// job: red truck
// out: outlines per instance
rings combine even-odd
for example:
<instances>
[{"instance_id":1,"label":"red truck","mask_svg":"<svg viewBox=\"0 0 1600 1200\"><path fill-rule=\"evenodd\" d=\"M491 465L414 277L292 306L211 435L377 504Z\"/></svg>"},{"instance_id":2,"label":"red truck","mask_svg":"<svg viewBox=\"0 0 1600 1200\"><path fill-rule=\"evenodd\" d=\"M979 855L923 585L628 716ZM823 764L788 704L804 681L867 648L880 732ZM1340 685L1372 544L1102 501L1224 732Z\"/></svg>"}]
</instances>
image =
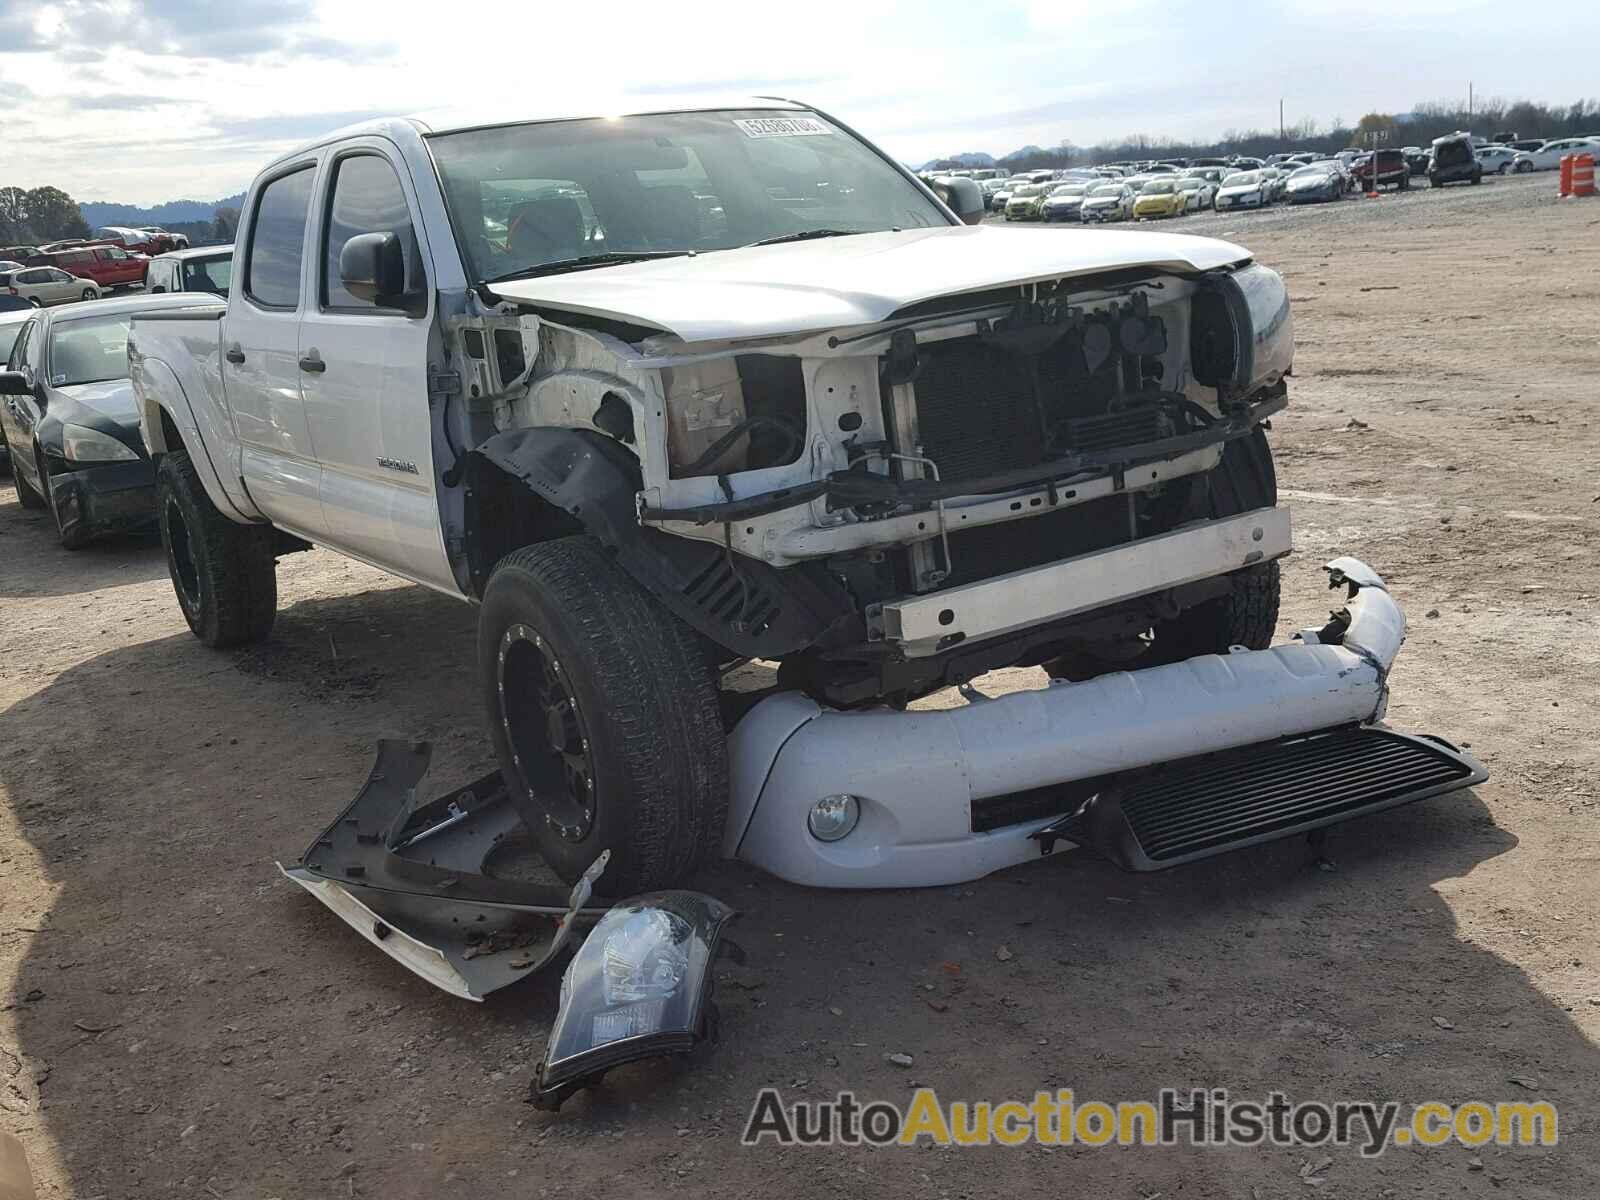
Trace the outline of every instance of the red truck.
<instances>
[{"instance_id":1,"label":"red truck","mask_svg":"<svg viewBox=\"0 0 1600 1200\"><path fill-rule=\"evenodd\" d=\"M54 266L78 277L91 279L106 290L144 284L149 260L143 255L130 253L118 245L106 243L91 243L34 255L25 260L27 266Z\"/></svg>"},{"instance_id":2,"label":"red truck","mask_svg":"<svg viewBox=\"0 0 1600 1200\"><path fill-rule=\"evenodd\" d=\"M1409 189L1410 168L1402 151L1397 149L1377 149L1375 153L1377 176L1377 186L1388 184L1403 190ZM1356 161L1352 168L1352 174L1364 190L1376 190L1373 182L1374 154L1367 154Z\"/></svg>"}]
</instances>

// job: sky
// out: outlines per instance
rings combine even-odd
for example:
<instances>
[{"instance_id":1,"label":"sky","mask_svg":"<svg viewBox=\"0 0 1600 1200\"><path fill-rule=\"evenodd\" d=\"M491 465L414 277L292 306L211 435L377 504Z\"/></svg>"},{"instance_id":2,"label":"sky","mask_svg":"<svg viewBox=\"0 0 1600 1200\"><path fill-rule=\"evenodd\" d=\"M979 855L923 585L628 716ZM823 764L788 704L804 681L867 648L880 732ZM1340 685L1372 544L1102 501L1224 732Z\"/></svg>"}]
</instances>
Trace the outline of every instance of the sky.
<instances>
[{"instance_id":1,"label":"sky","mask_svg":"<svg viewBox=\"0 0 1600 1200\"><path fill-rule=\"evenodd\" d=\"M930 0L895 6L860 0L808 0L804 3L514 0L414 3L404 0L0 0L0 185L62 187L77 199L149 204L178 198L211 200L243 190L260 165L299 142L355 120L464 104L533 117L591 95L627 94L666 107L675 93L780 94L816 103L910 164L970 149L1002 154L1025 145L1089 144L1130 134L1211 139L1230 129L1275 127L1282 98L1286 120L1353 121L1366 111L1408 111L1417 101L1465 99L1470 81L1478 96L1566 103L1600 94L1594 63L1600 40L1600 7L1591 0L1530 0L1515 7L1476 0L1244 0L1194 4L1156 0Z\"/></svg>"}]
</instances>

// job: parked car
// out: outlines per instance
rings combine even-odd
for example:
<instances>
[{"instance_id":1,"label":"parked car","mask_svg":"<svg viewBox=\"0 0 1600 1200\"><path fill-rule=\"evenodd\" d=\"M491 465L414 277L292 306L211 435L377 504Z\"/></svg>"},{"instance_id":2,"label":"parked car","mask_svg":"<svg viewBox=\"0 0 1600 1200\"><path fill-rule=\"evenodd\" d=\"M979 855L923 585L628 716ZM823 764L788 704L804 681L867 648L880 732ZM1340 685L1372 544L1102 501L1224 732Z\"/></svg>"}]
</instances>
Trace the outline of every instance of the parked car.
<instances>
[{"instance_id":1,"label":"parked car","mask_svg":"<svg viewBox=\"0 0 1600 1200\"><path fill-rule=\"evenodd\" d=\"M1476 156L1485 173L1504 175L1512 171L1518 152L1506 145L1492 144L1476 149Z\"/></svg>"},{"instance_id":2,"label":"parked car","mask_svg":"<svg viewBox=\"0 0 1600 1200\"><path fill-rule=\"evenodd\" d=\"M1513 161L1513 170L1519 173L1559 169L1561 158L1568 154L1588 152L1600 160L1600 141L1579 137L1555 139L1546 142L1536 150L1518 152Z\"/></svg>"},{"instance_id":3,"label":"parked car","mask_svg":"<svg viewBox=\"0 0 1600 1200\"><path fill-rule=\"evenodd\" d=\"M1267 185L1259 171L1251 170L1234 173L1226 177L1216 195L1215 207L1218 212L1231 209L1266 207L1269 203Z\"/></svg>"},{"instance_id":4,"label":"parked car","mask_svg":"<svg viewBox=\"0 0 1600 1200\"><path fill-rule=\"evenodd\" d=\"M1345 195L1345 182L1339 174L1325 167L1313 166L1302 166L1291 175L1286 185L1286 198L1290 205L1318 201L1337 201Z\"/></svg>"},{"instance_id":5,"label":"parked car","mask_svg":"<svg viewBox=\"0 0 1600 1200\"><path fill-rule=\"evenodd\" d=\"M1398 149L1380 148L1373 153L1367 154L1352 167L1352 173L1358 186L1367 190L1375 190L1380 187L1391 186L1399 190L1409 190L1411 172L1402 151Z\"/></svg>"},{"instance_id":6,"label":"parked car","mask_svg":"<svg viewBox=\"0 0 1600 1200\"><path fill-rule=\"evenodd\" d=\"M1260 169L1266 189L1269 203L1277 202L1283 198L1291 171L1289 168L1268 165Z\"/></svg>"},{"instance_id":7,"label":"parked car","mask_svg":"<svg viewBox=\"0 0 1600 1200\"><path fill-rule=\"evenodd\" d=\"M1440 187L1451 182L1466 182L1475 185L1481 182L1483 169L1476 156L1476 150L1469 136L1464 134L1455 134L1435 139L1431 146L1428 173L1430 187Z\"/></svg>"},{"instance_id":8,"label":"parked car","mask_svg":"<svg viewBox=\"0 0 1600 1200\"><path fill-rule=\"evenodd\" d=\"M1408 148L1403 151L1409 172L1412 176L1425 175L1427 171L1430 155L1428 150L1420 148Z\"/></svg>"},{"instance_id":9,"label":"parked car","mask_svg":"<svg viewBox=\"0 0 1600 1200\"><path fill-rule=\"evenodd\" d=\"M1175 177L1165 177L1152 180L1144 185L1134 202L1133 217L1138 220L1182 215L1186 209L1188 197L1178 186L1179 180Z\"/></svg>"},{"instance_id":10,"label":"parked car","mask_svg":"<svg viewBox=\"0 0 1600 1200\"><path fill-rule=\"evenodd\" d=\"M1080 208L1086 195L1095 184L1077 181L1056 185L1044 199L1041 208L1042 219L1047 222L1081 220Z\"/></svg>"},{"instance_id":11,"label":"parked car","mask_svg":"<svg viewBox=\"0 0 1600 1200\"><path fill-rule=\"evenodd\" d=\"M117 245L88 244L81 246L56 250L36 256L28 262L30 266L56 266L80 278L91 279L106 291L143 285L149 260L143 254L131 254Z\"/></svg>"},{"instance_id":12,"label":"parked car","mask_svg":"<svg viewBox=\"0 0 1600 1200\"><path fill-rule=\"evenodd\" d=\"M1505 144L1513 151L1530 151L1537 150L1545 144L1546 139L1536 138L1532 139L1517 139Z\"/></svg>"},{"instance_id":13,"label":"parked car","mask_svg":"<svg viewBox=\"0 0 1600 1200\"><path fill-rule=\"evenodd\" d=\"M1081 219L1086 223L1100 223L1130 219L1137 192L1128 181L1114 181L1095 186L1086 194L1080 209Z\"/></svg>"},{"instance_id":14,"label":"parked car","mask_svg":"<svg viewBox=\"0 0 1600 1200\"><path fill-rule=\"evenodd\" d=\"M980 186L984 199L986 210L996 211L996 199L1002 193L1008 193L1010 184L1007 178L995 176L982 180ZM1003 211L1003 201L998 207Z\"/></svg>"},{"instance_id":15,"label":"parked car","mask_svg":"<svg viewBox=\"0 0 1600 1200\"><path fill-rule=\"evenodd\" d=\"M35 308L101 298L102 289L95 281L73 275L55 266L29 266L6 274L0 274L0 284L10 296L23 298Z\"/></svg>"},{"instance_id":16,"label":"parked car","mask_svg":"<svg viewBox=\"0 0 1600 1200\"><path fill-rule=\"evenodd\" d=\"M1177 185L1185 198L1184 212L1204 211L1211 208L1216 189L1214 184L1203 175L1191 174L1180 179Z\"/></svg>"},{"instance_id":17,"label":"parked car","mask_svg":"<svg viewBox=\"0 0 1600 1200\"><path fill-rule=\"evenodd\" d=\"M1039 219L1043 200L1053 185L1046 183L1030 183L1018 186L1011 192L1004 211L1005 221L1030 221Z\"/></svg>"},{"instance_id":18,"label":"parked car","mask_svg":"<svg viewBox=\"0 0 1600 1200\"><path fill-rule=\"evenodd\" d=\"M32 318L34 311L31 306L25 304L19 308L0 308L0 368L8 360L19 333L25 322ZM0 464L9 466L10 458L8 444L1 429L0 431ZM0 408L3 408L5 401L0 398Z\"/></svg>"},{"instance_id":19,"label":"parked car","mask_svg":"<svg viewBox=\"0 0 1600 1200\"><path fill-rule=\"evenodd\" d=\"M1011 179L1001 180L1001 185L988 195L987 210L1003 215L1010 198L1013 189L1022 184Z\"/></svg>"},{"instance_id":20,"label":"parked car","mask_svg":"<svg viewBox=\"0 0 1600 1200\"><path fill-rule=\"evenodd\" d=\"M187 237L170 233L158 227L141 227L105 226L95 231L95 237L100 240L114 242L128 250L149 256L187 247L189 243Z\"/></svg>"},{"instance_id":21,"label":"parked car","mask_svg":"<svg viewBox=\"0 0 1600 1200\"><path fill-rule=\"evenodd\" d=\"M182 292L206 292L225 297L230 288L233 253L233 246L188 249L171 252L150 259L145 287L147 294Z\"/></svg>"},{"instance_id":22,"label":"parked car","mask_svg":"<svg viewBox=\"0 0 1600 1200\"><path fill-rule=\"evenodd\" d=\"M25 507L47 508L53 516L62 546L75 550L104 534L152 524L155 518L154 467L142 443L129 373L127 342L132 313L192 308L197 298L139 296L30 313L7 356L6 369L0 376L0 427L10 453L19 498Z\"/></svg>"}]
</instances>

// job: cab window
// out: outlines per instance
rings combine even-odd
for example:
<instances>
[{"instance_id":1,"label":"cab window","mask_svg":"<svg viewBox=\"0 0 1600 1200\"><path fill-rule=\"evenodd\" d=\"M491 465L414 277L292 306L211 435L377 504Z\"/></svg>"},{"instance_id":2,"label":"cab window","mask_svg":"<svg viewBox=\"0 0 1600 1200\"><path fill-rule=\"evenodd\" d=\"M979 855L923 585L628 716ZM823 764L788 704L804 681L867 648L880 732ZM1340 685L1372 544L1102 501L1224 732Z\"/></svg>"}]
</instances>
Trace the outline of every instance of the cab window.
<instances>
[{"instance_id":1,"label":"cab window","mask_svg":"<svg viewBox=\"0 0 1600 1200\"><path fill-rule=\"evenodd\" d=\"M422 279L418 248L409 209L395 169L387 159L375 154L357 154L340 159L336 165L324 228L321 300L324 307L342 309L371 309L377 306L372 301L362 300L348 293L340 282L339 259L344 246L354 236L369 233L395 233L400 239L408 284L415 289Z\"/></svg>"},{"instance_id":2,"label":"cab window","mask_svg":"<svg viewBox=\"0 0 1600 1200\"><path fill-rule=\"evenodd\" d=\"M314 169L308 166L269 182L262 190L258 199L247 248L245 291L250 298L265 307L292 309L298 305L306 223L310 207Z\"/></svg>"}]
</instances>

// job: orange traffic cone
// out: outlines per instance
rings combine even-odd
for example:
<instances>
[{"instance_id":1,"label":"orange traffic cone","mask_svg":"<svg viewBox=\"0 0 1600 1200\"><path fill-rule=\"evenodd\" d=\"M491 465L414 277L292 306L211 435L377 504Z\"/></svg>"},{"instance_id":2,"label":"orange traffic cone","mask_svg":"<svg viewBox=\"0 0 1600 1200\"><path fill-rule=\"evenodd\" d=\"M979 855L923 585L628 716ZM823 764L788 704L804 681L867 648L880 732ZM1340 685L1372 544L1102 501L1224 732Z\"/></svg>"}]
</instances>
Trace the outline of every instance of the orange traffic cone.
<instances>
[{"instance_id":1,"label":"orange traffic cone","mask_svg":"<svg viewBox=\"0 0 1600 1200\"><path fill-rule=\"evenodd\" d=\"M1563 198L1570 196L1572 191L1573 170L1575 155L1569 154L1562 156L1559 163L1559 196Z\"/></svg>"}]
</instances>

